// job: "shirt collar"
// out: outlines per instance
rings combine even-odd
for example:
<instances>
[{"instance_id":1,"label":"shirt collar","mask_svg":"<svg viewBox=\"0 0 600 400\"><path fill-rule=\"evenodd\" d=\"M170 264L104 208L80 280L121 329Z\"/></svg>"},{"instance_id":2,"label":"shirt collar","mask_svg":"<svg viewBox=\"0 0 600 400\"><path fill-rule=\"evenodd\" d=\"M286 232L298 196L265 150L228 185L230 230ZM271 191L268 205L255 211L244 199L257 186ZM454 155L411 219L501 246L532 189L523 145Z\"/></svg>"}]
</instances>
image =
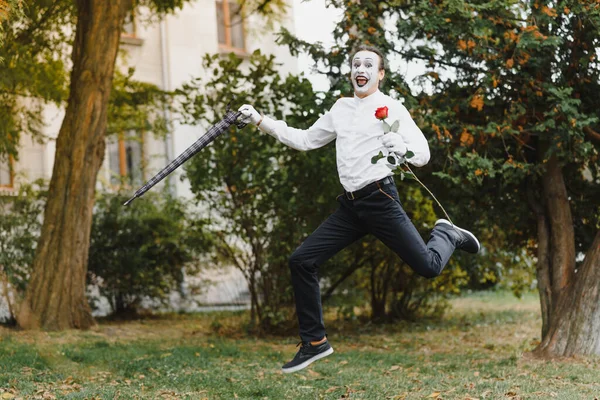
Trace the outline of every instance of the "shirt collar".
<instances>
[{"instance_id":1,"label":"shirt collar","mask_svg":"<svg viewBox=\"0 0 600 400\"><path fill-rule=\"evenodd\" d=\"M359 104L365 104L373 100L380 98L383 94L378 88L374 93L363 98L358 97L355 92L354 97L354 101Z\"/></svg>"}]
</instances>

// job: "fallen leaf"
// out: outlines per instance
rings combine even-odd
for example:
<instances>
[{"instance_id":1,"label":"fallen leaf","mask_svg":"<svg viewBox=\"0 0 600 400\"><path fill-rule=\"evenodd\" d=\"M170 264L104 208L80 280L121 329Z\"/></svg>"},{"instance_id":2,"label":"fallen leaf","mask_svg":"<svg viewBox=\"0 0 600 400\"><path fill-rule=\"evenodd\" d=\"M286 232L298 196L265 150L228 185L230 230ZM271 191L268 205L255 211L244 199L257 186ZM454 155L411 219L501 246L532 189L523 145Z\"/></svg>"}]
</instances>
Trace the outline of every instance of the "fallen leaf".
<instances>
[{"instance_id":1,"label":"fallen leaf","mask_svg":"<svg viewBox=\"0 0 600 400\"><path fill-rule=\"evenodd\" d=\"M475 371L474 374L475 377L477 377L481 374L480 373L479 371Z\"/></svg>"},{"instance_id":2,"label":"fallen leaf","mask_svg":"<svg viewBox=\"0 0 600 400\"><path fill-rule=\"evenodd\" d=\"M3 393L1 397L3 399L12 399L16 397L14 394L10 393Z\"/></svg>"},{"instance_id":3,"label":"fallen leaf","mask_svg":"<svg viewBox=\"0 0 600 400\"><path fill-rule=\"evenodd\" d=\"M387 399L392 400L402 400L406 399L407 394L400 394L402 395L397 395L389 397L385 398Z\"/></svg>"},{"instance_id":4,"label":"fallen leaf","mask_svg":"<svg viewBox=\"0 0 600 400\"><path fill-rule=\"evenodd\" d=\"M395 365L391 367L389 371L395 371L400 369L401 367L397 365Z\"/></svg>"},{"instance_id":5,"label":"fallen leaf","mask_svg":"<svg viewBox=\"0 0 600 400\"><path fill-rule=\"evenodd\" d=\"M331 393L343 387L337 386L333 386L335 387L331 387L327 389L324 393L329 394L327 393Z\"/></svg>"},{"instance_id":6,"label":"fallen leaf","mask_svg":"<svg viewBox=\"0 0 600 400\"><path fill-rule=\"evenodd\" d=\"M321 374L313 370L308 370L308 374L311 376L316 377L320 377L321 375Z\"/></svg>"},{"instance_id":7,"label":"fallen leaf","mask_svg":"<svg viewBox=\"0 0 600 400\"><path fill-rule=\"evenodd\" d=\"M431 394L427 397L430 398L436 398L440 396L441 392L435 392Z\"/></svg>"},{"instance_id":8,"label":"fallen leaf","mask_svg":"<svg viewBox=\"0 0 600 400\"><path fill-rule=\"evenodd\" d=\"M344 361L341 361L337 364L340 366L348 364L348 361L346 360L342 360Z\"/></svg>"}]
</instances>

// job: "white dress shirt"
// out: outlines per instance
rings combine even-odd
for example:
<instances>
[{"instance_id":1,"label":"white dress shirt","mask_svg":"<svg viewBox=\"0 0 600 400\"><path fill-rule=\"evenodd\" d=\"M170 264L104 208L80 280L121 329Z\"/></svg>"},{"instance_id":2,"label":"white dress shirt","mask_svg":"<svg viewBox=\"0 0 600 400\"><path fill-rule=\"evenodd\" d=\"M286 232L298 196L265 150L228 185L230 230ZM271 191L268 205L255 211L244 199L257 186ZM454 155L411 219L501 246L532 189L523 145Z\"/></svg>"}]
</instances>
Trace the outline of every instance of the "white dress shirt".
<instances>
[{"instance_id":1,"label":"white dress shirt","mask_svg":"<svg viewBox=\"0 0 600 400\"><path fill-rule=\"evenodd\" d=\"M376 92L364 98L352 97L340 98L331 109L319 118L309 129L305 130L288 127L284 121L275 120L265 116L259 127L260 130L271 135L283 143L295 149L303 151L319 148L336 139L337 166L340 182L346 191L355 191L373 182L394 174L383 158L376 164L371 164L371 158L382 151L385 156L390 151L382 144L381 139L384 134L383 123L375 117L376 108L388 106L388 117L385 121L392 126L393 121L399 120L399 133L402 137L409 151L413 152L414 156L406 161L416 166L423 166L429 161L430 155L428 142L402 103L377 90Z\"/></svg>"}]
</instances>

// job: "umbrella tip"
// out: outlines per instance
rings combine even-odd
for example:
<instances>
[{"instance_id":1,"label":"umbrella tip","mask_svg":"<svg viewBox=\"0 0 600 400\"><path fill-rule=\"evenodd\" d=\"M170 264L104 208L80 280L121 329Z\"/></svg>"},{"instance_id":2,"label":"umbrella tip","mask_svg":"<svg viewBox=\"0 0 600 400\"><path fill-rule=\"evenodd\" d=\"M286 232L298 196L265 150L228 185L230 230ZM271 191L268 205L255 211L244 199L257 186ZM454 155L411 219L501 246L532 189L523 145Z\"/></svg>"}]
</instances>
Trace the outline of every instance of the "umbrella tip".
<instances>
[{"instance_id":1,"label":"umbrella tip","mask_svg":"<svg viewBox=\"0 0 600 400\"><path fill-rule=\"evenodd\" d=\"M123 206L126 206L130 204L136 197L133 197L131 198L124 203Z\"/></svg>"}]
</instances>

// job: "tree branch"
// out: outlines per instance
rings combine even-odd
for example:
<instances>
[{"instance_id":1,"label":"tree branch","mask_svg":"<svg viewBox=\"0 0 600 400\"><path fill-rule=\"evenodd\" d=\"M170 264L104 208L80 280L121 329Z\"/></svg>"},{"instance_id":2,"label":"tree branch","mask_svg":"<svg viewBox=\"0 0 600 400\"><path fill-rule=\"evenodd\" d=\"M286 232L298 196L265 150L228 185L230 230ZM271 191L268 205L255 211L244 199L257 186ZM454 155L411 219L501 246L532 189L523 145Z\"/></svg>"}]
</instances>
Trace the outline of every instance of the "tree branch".
<instances>
[{"instance_id":1,"label":"tree branch","mask_svg":"<svg viewBox=\"0 0 600 400\"><path fill-rule=\"evenodd\" d=\"M600 144L600 133L597 132L592 129L593 128L588 127L584 127L583 130L584 132L588 138L590 140L596 143L596 144Z\"/></svg>"},{"instance_id":2,"label":"tree branch","mask_svg":"<svg viewBox=\"0 0 600 400\"><path fill-rule=\"evenodd\" d=\"M363 253L361 252L356 254L355 253L355 257L354 261L348 269L341 275L337 281L332 284L322 296L322 301L323 303L329 299L332 295L336 288L355 272L358 269L362 266L362 257Z\"/></svg>"},{"instance_id":3,"label":"tree branch","mask_svg":"<svg viewBox=\"0 0 600 400\"><path fill-rule=\"evenodd\" d=\"M423 60L429 61L433 60L434 63L456 68L458 69L481 73L486 71L474 67L465 63L459 64L447 61L440 60L433 57L424 56L414 53L409 54L409 53L399 50L393 49L394 52L408 59L415 58Z\"/></svg>"}]
</instances>

